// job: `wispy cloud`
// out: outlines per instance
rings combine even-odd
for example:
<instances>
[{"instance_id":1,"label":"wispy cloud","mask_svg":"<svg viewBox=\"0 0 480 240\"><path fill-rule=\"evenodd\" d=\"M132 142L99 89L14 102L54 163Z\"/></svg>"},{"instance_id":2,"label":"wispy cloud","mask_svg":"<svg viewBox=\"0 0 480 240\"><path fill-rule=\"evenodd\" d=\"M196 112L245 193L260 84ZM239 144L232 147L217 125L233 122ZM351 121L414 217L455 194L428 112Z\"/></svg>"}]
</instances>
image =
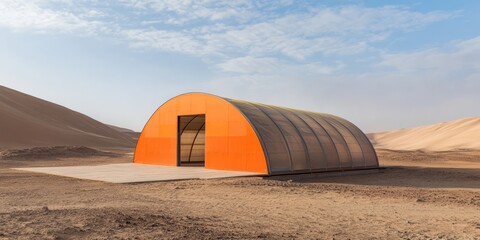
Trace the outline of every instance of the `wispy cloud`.
<instances>
[{"instance_id":1,"label":"wispy cloud","mask_svg":"<svg viewBox=\"0 0 480 240\"><path fill-rule=\"evenodd\" d=\"M299 73L321 75L330 74L343 68L343 64L337 62L337 63L328 64L320 62L313 62L298 64L293 63L290 61L284 61L274 58L266 58L246 56L246 57L233 58L217 65L222 71L227 72L243 74L252 74L264 76L269 75L281 75L285 76L292 75L298 75Z\"/></svg>"},{"instance_id":2,"label":"wispy cloud","mask_svg":"<svg viewBox=\"0 0 480 240\"><path fill-rule=\"evenodd\" d=\"M159 30L149 30L134 29L130 30L122 30L120 34L124 36L130 43L129 44L133 47L139 48L156 49L160 49L164 51L168 51L198 55L205 53L205 50L201 43L195 40L191 35L180 32L167 31Z\"/></svg>"},{"instance_id":3,"label":"wispy cloud","mask_svg":"<svg viewBox=\"0 0 480 240\"><path fill-rule=\"evenodd\" d=\"M380 65L391 67L397 71L417 73L435 71L435 72L444 74L446 72L459 71L467 73L474 71L479 71L480 67L480 37L475 38L464 41L452 43L449 47L442 49L437 48L417 51L392 54L385 54L382 56L383 60Z\"/></svg>"},{"instance_id":4,"label":"wispy cloud","mask_svg":"<svg viewBox=\"0 0 480 240\"><path fill-rule=\"evenodd\" d=\"M281 63L277 59L273 58L257 58L249 56L245 56L247 57L242 57L230 59L218 65L220 69L226 72L245 73L261 73L279 71Z\"/></svg>"},{"instance_id":5,"label":"wispy cloud","mask_svg":"<svg viewBox=\"0 0 480 240\"><path fill-rule=\"evenodd\" d=\"M374 50L376 43L387 40L392 32L401 31L412 31L427 25L456 16L457 12L420 12L401 7L392 6L375 8L351 5L335 7L315 6L311 4L300 5L290 9L291 1L224 1L204 0L198 1L124 0L116 3L91 0L80 1L60 0L2 0L0 4L0 26L18 30L57 34L62 32L95 35L119 40L131 47L149 50L174 52L196 56L209 62L213 68L227 74L240 74L242 78L257 79L266 79L270 76L312 76L333 74L345 68L348 63L344 62L344 56L350 56ZM443 68L443 64L452 56L436 50L426 50L421 52L401 54L385 54L378 56L382 61L381 65L393 67L402 70L420 68ZM476 44L466 42L453 46L458 53L453 57L461 62L467 57L474 58L480 54L473 55L461 50Z\"/></svg>"},{"instance_id":6,"label":"wispy cloud","mask_svg":"<svg viewBox=\"0 0 480 240\"><path fill-rule=\"evenodd\" d=\"M19 0L2 0L0 3L0 26L7 27L16 30L21 30L32 31L38 33L65 32L77 32L94 34L105 29L106 23L92 19L99 16L99 12L93 9L77 8L73 7L69 1L53 0L48 1L42 0L33 0L29 1Z\"/></svg>"},{"instance_id":7,"label":"wispy cloud","mask_svg":"<svg viewBox=\"0 0 480 240\"><path fill-rule=\"evenodd\" d=\"M417 12L401 7L391 7L371 8L360 6L327 7L306 5L297 9L286 11L281 9L289 5L292 1L215 1L211 0L195 1L124 0L119 3L92 1L42 0L2 0L0 4L0 25L5 27L44 32L50 31L85 32L117 38L121 38L133 47L138 47L191 54L200 56L211 55L223 56L227 59L245 56L268 57L277 54L297 60L303 60L316 54L354 54L365 50L374 42L385 40L391 31L409 31L451 17L455 14L443 12ZM126 14L121 11L111 11L115 8L126 10L135 14ZM103 13L97 9L105 9Z\"/></svg>"},{"instance_id":8,"label":"wispy cloud","mask_svg":"<svg viewBox=\"0 0 480 240\"><path fill-rule=\"evenodd\" d=\"M478 114L478 109L480 82L480 37L446 44L433 49L404 53L380 55L379 64L373 67L373 71L363 71L359 73L350 73L344 70L341 62L336 70L331 64L313 63L296 65L286 64L268 59L262 64L262 59L237 60L226 65L225 71L236 71L242 74L224 75L211 80L205 91L226 95L237 98L337 114L353 120L361 126L368 126L368 131L413 126L446 120ZM261 68L245 64L250 62L257 63ZM327 68L323 72L318 70L323 67Z\"/></svg>"},{"instance_id":9,"label":"wispy cloud","mask_svg":"<svg viewBox=\"0 0 480 240\"><path fill-rule=\"evenodd\" d=\"M204 20L209 22L213 22L227 20L239 22L243 22L247 21L251 18L260 16L255 10L255 8L265 5L265 1L225 1L203 0L194 1L190 0L126 0L121 2L125 5L144 12L154 12L162 14L154 17L156 19L164 23L177 25ZM274 4L281 3L281 1Z\"/></svg>"},{"instance_id":10,"label":"wispy cloud","mask_svg":"<svg viewBox=\"0 0 480 240\"><path fill-rule=\"evenodd\" d=\"M373 50L375 43L387 40L392 32L401 31L411 31L432 23L453 17L457 13L441 12L418 12L402 7L393 6L373 8L352 5L336 7L328 7L305 4L286 10L292 1L225 1L204 0L198 1L124 0L116 3L91 0L80 1L60 0L2 0L0 4L0 26L18 30L46 33L68 33L85 34L110 38L123 42L133 48L181 53L196 56L207 61L225 73L253 74L275 72L287 69L291 71L306 71L311 74L329 74L338 70L346 65L339 60L343 56L354 55ZM392 64L396 61L392 55L389 60L384 60L385 65Z\"/></svg>"},{"instance_id":11,"label":"wispy cloud","mask_svg":"<svg viewBox=\"0 0 480 240\"><path fill-rule=\"evenodd\" d=\"M408 114L418 116L436 106L443 105L447 110L438 108L435 115L478 107L471 102L479 102L480 74L480 37L445 44L446 39L455 39L442 33L443 39L436 41L436 48L424 47L432 41L423 35L417 39L416 31L423 34L428 31L437 33L438 29L429 26L443 21L458 24L468 18L454 19L461 14L453 9L449 11L430 11L423 8L396 6L370 7L366 5L342 4L325 5L316 1L262 0L217 1L213 0L124 0L115 1L81 0L0 0L0 28L35 34L73 35L91 38L99 37L138 51L179 53L178 61L194 58L201 60L206 64L190 65L191 69L201 68L197 89L233 97L334 113L350 118L354 114L361 115L365 125L375 128L375 124L386 126L383 122L391 118L389 122L407 121L419 121ZM179 84L175 88L192 90L192 84L185 85ZM161 60L175 54L155 54ZM197 76L186 75L192 83ZM405 111L390 110L403 107ZM463 108L457 108L459 102L463 104Z\"/></svg>"},{"instance_id":12,"label":"wispy cloud","mask_svg":"<svg viewBox=\"0 0 480 240\"><path fill-rule=\"evenodd\" d=\"M385 40L391 31L410 31L434 22L443 20L452 17L452 13L438 12L421 13L398 7L369 8L356 6L347 6L334 8L321 8L299 13L295 12L280 16L268 12L264 13L262 21L251 21L245 24L222 22L223 29L208 22L201 26L194 25L182 27L176 30L188 36L192 45L202 46L202 50L197 52L204 54L218 54L238 57L242 55L267 56L274 54L279 54L294 59L301 60L316 54L355 54L367 49L371 43ZM136 29L150 35L166 35L165 30L153 28L147 29ZM168 47L164 48L162 44L156 44L147 39L141 45L163 50L172 50ZM133 41L142 42L142 39L133 39ZM179 16L184 11L177 10ZM209 26L215 27L209 31Z\"/></svg>"}]
</instances>

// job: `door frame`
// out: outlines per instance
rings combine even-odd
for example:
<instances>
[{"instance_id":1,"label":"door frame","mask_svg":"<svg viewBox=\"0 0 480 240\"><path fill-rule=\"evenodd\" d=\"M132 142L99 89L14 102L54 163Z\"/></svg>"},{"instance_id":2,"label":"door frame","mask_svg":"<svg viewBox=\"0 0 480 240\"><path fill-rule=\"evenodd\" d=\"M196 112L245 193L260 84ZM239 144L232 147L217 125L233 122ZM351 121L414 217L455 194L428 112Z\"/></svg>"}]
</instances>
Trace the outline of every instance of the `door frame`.
<instances>
[{"instance_id":1,"label":"door frame","mask_svg":"<svg viewBox=\"0 0 480 240\"><path fill-rule=\"evenodd\" d=\"M182 166L181 157L181 133L183 132L180 128L181 118L183 117L204 116L204 120L205 130L206 132L206 123L207 119L206 118L206 114L202 113L204 114L193 114L181 115L177 115L177 127L176 125L177 130L176 139L177 137L176 146L176 150L177 154L176 165L177 167ZM205 166L206 158L206 137L205 135L205 140L204 159L204 164ZM192 145L194 143L193 141Z\"/></svg>"}]
</instances>

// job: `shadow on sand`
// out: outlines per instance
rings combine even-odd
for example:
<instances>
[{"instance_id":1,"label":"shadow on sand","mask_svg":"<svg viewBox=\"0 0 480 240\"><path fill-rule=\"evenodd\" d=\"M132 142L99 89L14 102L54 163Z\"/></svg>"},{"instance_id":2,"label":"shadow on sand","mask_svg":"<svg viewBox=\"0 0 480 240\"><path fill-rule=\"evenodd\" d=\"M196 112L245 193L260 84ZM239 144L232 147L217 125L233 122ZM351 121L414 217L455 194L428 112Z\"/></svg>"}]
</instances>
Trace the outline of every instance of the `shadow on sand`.
<instances>
[{"instance_id":1,"label":"shadow on sand","mask_svg":"<svg viewBox=\"0 0 480 240\"><path fill-rule=\"evenodd\" d=\"M358 171L342 172L334 176L328 175L326 176L321 173L313 174L288 175L268 177L266 179L281 181L289 181L297 183L331 183L355 185L382 186L402 187L425 188L453 188L480 189L480 169L458 168L431 168L419 167L394 166L388 167L375 172L369 171Z\"/></svg>"}]
</instances>

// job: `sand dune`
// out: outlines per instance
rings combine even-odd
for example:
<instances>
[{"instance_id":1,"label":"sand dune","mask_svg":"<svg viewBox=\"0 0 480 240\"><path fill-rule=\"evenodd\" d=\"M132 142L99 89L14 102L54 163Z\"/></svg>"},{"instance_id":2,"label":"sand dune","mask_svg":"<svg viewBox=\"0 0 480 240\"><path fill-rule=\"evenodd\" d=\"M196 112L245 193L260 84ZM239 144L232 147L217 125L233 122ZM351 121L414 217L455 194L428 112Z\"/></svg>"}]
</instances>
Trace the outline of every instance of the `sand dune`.
<instances>
[{"instance_id":1,"label":"sand dune","mask_svg":"<svg viewBox=\"0 0 480 240\"><path fill-rule=\"evenodd\" d=\"M480 149L480 117L471 117L448 122L439 123L427 126L423 126L409 129L403 129L385 132L367 134L376 148L398 150L416 150L439 151L445 151L461 149Z\"/></svg>"},{"instance_id":2,"label":"sand dune","mask_svg":"<svg viewBox=\"0 0 480 240\"><path fill-rule=\"evenodd\" d=\"M135 142L131 137L87 116L64 107L2 86L0 86L0 149L13 148L20 148L42 146L70 145L96 147L111 147L116 148L129 147L133 147Z\"/></svg>"},{"instance_id":3,"label":"sand dune","mask_svg":"<svg viewBox=\"0 0 480 240\"><path fill-rule=\"evenodd\" d=\"M115 130L120 132L126 134L132 138L136 141L137 141L141 133L140 132L136 132L132 130L129 129L116 126L107 124L107 125Z\"/></svg>"}]
</instances>

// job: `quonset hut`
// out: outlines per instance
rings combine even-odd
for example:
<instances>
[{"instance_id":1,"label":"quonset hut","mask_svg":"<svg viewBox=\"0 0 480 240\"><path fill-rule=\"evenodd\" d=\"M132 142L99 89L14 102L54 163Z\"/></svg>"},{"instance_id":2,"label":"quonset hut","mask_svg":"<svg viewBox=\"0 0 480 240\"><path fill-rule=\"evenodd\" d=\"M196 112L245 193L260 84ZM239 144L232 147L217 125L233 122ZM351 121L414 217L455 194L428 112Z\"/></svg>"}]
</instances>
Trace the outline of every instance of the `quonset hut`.
<instances>
[{"instance_id":1,"label":"quonset hut","mask_svg":"<svg viewBox=\"0 0 480 240\"><path fill-rule=\"evenodd\" d=\"M136 148L134 158L135 163L153 164L175 166L197 165L210 169L253 172L271 175L378 168L379 164L374 148L364 133L357 127L345 119L332 115L225 98L205 93L187 93L172 98L159 107L146 124L139 138Z\"/></svg>"}]
</instances>

